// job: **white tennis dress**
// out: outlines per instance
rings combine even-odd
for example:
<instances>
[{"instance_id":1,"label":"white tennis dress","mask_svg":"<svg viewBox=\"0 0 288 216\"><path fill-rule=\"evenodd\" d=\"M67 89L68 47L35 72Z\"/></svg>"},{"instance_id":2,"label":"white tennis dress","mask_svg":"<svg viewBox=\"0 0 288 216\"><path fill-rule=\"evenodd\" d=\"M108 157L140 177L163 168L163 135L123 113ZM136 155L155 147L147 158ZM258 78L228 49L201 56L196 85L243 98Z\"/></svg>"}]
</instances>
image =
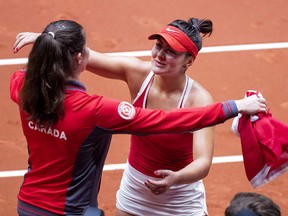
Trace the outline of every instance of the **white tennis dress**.
<instances>
[{"instance_id":1,"label":"white tennis dress","mask_svg":"<svg viewBox=\"0 0 288 216\"><path fill-rule=\"evenodd\" d=\"M117 191L116 198L117 198L116 207L121 210L137 216L201 216L208 215L206 203L205 190L202 180L195 183L189 184L174 185L164 193L157 195L153 194L145 185L144 182L148 179L157 179L152 177L144 175L135 169L127 163L127 165L124 171L119 190Z\"/></svg>"}]
</instances>

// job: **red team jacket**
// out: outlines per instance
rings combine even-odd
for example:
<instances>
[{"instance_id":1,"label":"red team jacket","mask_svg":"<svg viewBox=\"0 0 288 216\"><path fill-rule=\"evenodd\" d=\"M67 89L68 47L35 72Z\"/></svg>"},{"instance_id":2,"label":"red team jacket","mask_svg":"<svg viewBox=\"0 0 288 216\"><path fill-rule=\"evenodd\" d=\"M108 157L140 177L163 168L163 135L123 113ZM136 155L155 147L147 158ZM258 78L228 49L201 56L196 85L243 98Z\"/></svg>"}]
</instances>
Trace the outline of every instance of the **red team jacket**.
<instances>
[{"instance_id":1,"label":"red team jacket","mask_svg":"<svg viewBox=\"0 0 288 216\"><path fill-rule=\"evenodd\" d=\"M250 116L243 115L239 120L238 130L240 135L243 158L244 166L247 178L253 187L259 187L273 180L282 174L288 171L288 125L275 118L274 119L269 111L268 113L260 113L256 115L260 118L254 122L251 123Z\"/></svg>"},{"instance_id":2,"label":"red team jacket","mask_svg":"<svg viewBox=\"0 0 288 216\"><path fill-rule=\"evenodd\" d=\"M224 122L229 118L235 117L238 113L235 101L228 101L207 106L201 108L179 109L169 112L136 108L128 103L106 98L96 95L88 95L84 85L77 81L72 81L67 84L64 104L65 116L50 128L37 128L34 122L28 119L28 115L19 109L24 134L27 141L29 157L28 162L28 170L26 174L18 196L18 213L25 215L82 215L89 206L98 207L97 198L104 163L110 144L112 134L122 133L142 135L153 133L178 132L191 131ZM26 73L20 70L13 74L10 81L10 96L15 103L19 104L18 98Z\"/></svg>"}]
</instances>

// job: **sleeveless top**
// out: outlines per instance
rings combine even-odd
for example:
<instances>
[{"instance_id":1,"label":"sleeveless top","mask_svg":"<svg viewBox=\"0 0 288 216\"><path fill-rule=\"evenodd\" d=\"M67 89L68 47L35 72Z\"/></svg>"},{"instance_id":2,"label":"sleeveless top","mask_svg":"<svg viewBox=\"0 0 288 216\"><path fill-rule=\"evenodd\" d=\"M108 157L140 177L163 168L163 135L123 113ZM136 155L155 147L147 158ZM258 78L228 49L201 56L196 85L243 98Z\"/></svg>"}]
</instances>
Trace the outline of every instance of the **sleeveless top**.
<instances>
[{"instance_id":1,"label":"sleeveless top","mask_svg":"<svg viewBox=\"0 0 288 216\"><path fill-rule=\"evenodd\" d=\"M155 177L154 171L160 169L168 169L173 171L177 171L183 168L189 164L193 161L193 153L192 149L193 145L193 133L186 133L178 134L167 134L149 135L141 136L131 135L131 143L129 156L128 160L131 166L140 172L146 175ZM133 106L139 107L146 108L147 99L149 91L153 83L154 77L154 73L151 71L144 81L136 97L133 102ZM179 100L178 106L174 108L183 108L188 97L191 89L193 85L194 81L186 75L186 82L181 96Z\"/></svg>"}]
</instances>

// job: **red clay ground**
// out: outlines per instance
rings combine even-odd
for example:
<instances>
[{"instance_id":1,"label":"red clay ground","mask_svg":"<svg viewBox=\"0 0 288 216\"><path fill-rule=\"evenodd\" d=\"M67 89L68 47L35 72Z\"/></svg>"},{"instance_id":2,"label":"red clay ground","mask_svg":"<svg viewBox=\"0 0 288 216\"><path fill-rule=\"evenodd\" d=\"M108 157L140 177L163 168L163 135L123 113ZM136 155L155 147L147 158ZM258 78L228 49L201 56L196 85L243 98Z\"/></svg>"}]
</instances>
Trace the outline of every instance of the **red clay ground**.
<instances>
[{"instance_id":1,"label":"red clay ground","mask_svg":"<svg viewBox=\"0 0 288 216\"><path fill-rule=\"evenodd\" d=\"M23 31L41 31L48 23L57 19L72 19L81 23L87 31L89 47L102 52L113 52L149 50L153 44L146 39L148 35L157 31L174 19L194 17L211 19L214 23L214 32L211 37L204 40L204 47L226 45L283 42L288 42L288 0L260 1L249 1L235 2L220 0L216 3L206 0L199 1L183 0L176 1L170 0L147 0L143 1L129 0L108 0L77 2L72 0L60 1L53 0L45 1L7 1L1 0L0 5L0 59L27 57L30 48L25 48L17 55L12 54L12 46L17 33ZM266 97L274 117L288 123L288 104L287 49L272 49L255 51L200 54L195 63L188 73L196 80L203 84L212 94L215 100L220 100L241 98L247 89L257 89ZM208 207L211 216L221 216L233 195L240 191L251 191L261 193L273 199L282 208L283 216L288 215L288 173L284 174L274 181L257 189L252 188L246 178L242 162L237 163L213 164L208 177L204 180L206 186ZM0 66L0 78L2 87L0 113L1 124L0 131L0 171L27 169L27 153L16 106L9 100L9 79L13 71L17 69L22 65ZM127 88L120 82L111 81L91 75L87 72L82 75L81 79L86 85L90 93L96 93L115 98L125 100L129 99ZM0 215L12 216L16 215L16 197L23 177L0 178ZM215 156L236 155L241 155L240 139L230 132L231 120L216 127ZM122 175L121 171L104 171L99 201L108 216L113 215L115 208L115 194ZM129 136L119 135L114 137L106 164L125 163L129 149Z\"/></svg>"}]
</instances>

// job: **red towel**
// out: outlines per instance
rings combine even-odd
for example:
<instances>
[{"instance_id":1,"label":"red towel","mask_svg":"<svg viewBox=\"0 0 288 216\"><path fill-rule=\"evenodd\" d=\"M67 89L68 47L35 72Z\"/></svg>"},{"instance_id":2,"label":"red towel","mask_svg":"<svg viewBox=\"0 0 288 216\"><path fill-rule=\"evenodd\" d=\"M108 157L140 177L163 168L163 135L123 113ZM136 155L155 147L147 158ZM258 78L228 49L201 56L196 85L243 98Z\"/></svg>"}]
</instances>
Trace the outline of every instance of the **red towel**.
<instances>
[{"instance_id":1,"label":"red towel","mask_svg":"<svg viewBox=\"0 0 288 216\"><path fill-rule=\"evenodd\" d=\"M242 151L246 175L253 187L258 187L271 181L288 170L288 125L272 117L272 115L269 111L268 113L260 113L254 116L244 115L240 115L234 119L232 129L235 133L239 133L241 141ZM258 92L252 91L248 91L245 96L251 96L253 93L258 95Z\"/></svg>"}]
</instances>

